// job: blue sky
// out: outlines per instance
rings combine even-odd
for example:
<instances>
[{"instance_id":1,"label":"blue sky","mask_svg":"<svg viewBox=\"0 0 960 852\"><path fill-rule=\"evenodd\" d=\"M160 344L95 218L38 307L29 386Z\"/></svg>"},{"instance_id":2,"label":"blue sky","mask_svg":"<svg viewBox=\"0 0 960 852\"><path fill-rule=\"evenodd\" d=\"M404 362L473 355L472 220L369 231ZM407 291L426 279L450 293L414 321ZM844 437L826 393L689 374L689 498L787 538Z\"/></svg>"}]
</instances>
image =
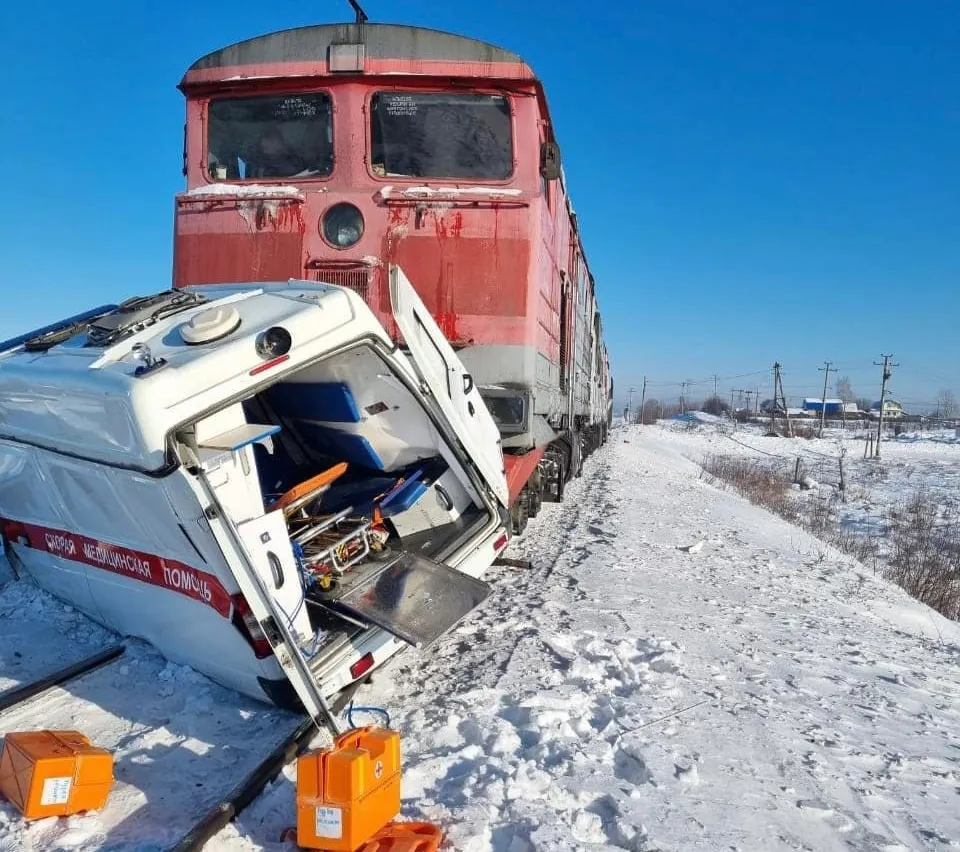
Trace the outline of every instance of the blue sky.
<instances>
[{"instance_id":1,"label":"blue sky","mask_svg":"<svg viewBox=\"0 0 960 852\"><path fill-rule=\"evenodd\" d=\"M720 388L770 385L770 372L748 377L781 361L789 397L818 393L825 358L849 375L858 394L877 397L881 370L872 364L883 352L896 355L892 393L907 402L933 401L941 387L960 391L960 365L952 350L960 308L960 99L960 4L941 0L779 0L656 0L602 4L554 0L488 0L484 3L365 0L370 19L448 29L506 46L525 56L545 81L562 147L567 176L598 286L618 386L721 376ZM6 193L0 212L0 278L9 306L0 315L0 337L9 336L98 303L170 285L173 195L182 188L180 162L183 103L175 86L190 62L209 50L270 30L349 18L347 0L251 2L219 3L25 3L4 12L4 133L0 142ZM679 387L662 384L656 392L675 396Z\"/></svg>"}]
</instances>

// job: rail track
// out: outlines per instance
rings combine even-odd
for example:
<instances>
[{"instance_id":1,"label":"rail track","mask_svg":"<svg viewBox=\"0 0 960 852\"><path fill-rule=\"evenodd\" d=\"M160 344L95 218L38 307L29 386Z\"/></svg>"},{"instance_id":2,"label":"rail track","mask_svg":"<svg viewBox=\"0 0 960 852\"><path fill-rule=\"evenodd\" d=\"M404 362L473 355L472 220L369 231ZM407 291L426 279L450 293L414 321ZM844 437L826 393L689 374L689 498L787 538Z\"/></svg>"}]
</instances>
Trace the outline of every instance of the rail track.
<instances>
[{"instance_id":1,"label":"rail track","mask_svg":"<svg viewBox=\"0 0 960 852\"><path fill-rule=\"evenodd\" d=\"M320 731L314 721L306 717L285 713L282 718L286 726L279 742L270 742L271 750L251 768L247 765L233 777L214 772L222 781L223 791L199 813L193 812L187 826L182 825L158 838L153 832L163 821L132 820L126 811L132 806L150 807L156 798L162 801L163 795L151 790L140 791L120 790L117 784L99 817L108 824L107 843L112 849L162 849L171 852L194 852L203 848L221 830L241 813L288 764L309 747ZM0 693L0 736L12 730L49 727L66 727L73 719L82 732L90 711L83 705L87 699L97 697L97 682L122 681L128 661L136 668L137 660L130 660L125 644L116 644L98 651L76 662ZM128 743L134 735L140 742L148 742L157 737L164 724L133 724L134 731L119 737L120 743ZM359 683L340 695L331 708L340 714L360 687ZM254 709L248 750L254 750L260 733ZM197 762L198 770L196 785L208 783L201 756ZM32 848L42 848L44 840L31 835ZM235 709L217 704L216 712L227 715ZM264 715L279 715L271 708L263 707ZM171 750L185 746L175 744L163 747ZM117 781L125 773L117 765ZM29 824L24 824L24 832L33 830ZM91 740L97 736L97 730L91 730ZM232 788L227 787L230 779L236 782ZM145 757L136 752L133 759Z\"/></svg>"}]
</instances>

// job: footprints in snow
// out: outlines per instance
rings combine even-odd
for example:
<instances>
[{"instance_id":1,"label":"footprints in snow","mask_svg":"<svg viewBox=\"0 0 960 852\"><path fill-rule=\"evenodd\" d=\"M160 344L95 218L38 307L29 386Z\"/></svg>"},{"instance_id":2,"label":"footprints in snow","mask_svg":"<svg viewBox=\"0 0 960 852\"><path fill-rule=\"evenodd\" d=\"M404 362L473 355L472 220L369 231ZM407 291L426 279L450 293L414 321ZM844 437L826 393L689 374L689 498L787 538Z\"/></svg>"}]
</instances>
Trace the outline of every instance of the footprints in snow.
<instances>
[{"instance_id":1,"label":"footprints in snow","mask_svg":"<svg viewBox=\"0 0 960 852\"><path fill-rule=\"evenodd\" d=\"M441 818L451 811L476 813L481 825L471 815L470 836L489 838L476 847L455 825L450 839L459 848L506 852L544 848L563 850L593 843L638 852L646 847L646 832L630 808L642 787L672 782L682 789L698 784L697 757L678 757L673 776L656 780L646 761L640 739L631 732L659 715L644 709L641 694L668 692L675 678L682 677L682 649L671 641L653 638L611 640L598 633L584 632L578 635L544 631L535 636L525 634L504 667L496 688L481 686L471 692L439 697L431 707L414 712L405 721L421 741L420 753L407 759L403 795L429 818Z\"/></svg>"}]
</instances>

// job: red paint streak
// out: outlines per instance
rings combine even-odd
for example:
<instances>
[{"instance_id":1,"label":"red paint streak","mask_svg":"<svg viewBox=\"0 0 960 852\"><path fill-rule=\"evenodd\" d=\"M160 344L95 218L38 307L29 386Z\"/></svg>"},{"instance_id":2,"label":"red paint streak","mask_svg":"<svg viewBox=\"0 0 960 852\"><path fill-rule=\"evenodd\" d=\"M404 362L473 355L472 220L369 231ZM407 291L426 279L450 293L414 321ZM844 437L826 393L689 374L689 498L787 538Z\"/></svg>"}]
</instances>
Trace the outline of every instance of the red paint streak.
<instances>
[{"instance_id":1,"label":"red paint streak","mask_svg":"<svg viewBox=\"0 0 960 852\"><path fill-rule=\"evenodd\" d=\"M0 520L0 528L8 541L61 558L86 565L124 577L181 594L209 606L226 618L230 615L232 604L230 597L216 576L174 560L112 544L67 531L9 520Z\"/></svg>"},{"instance_id":2,"label":"red paint streak","mask_svg":"<svg viewBox=\"0 0 960 852\"><path fill-rule=\"evenodd\" d=\"M249 375L253 376L261 374L276 366L289 360L289 354L285 354L262 364L250 370Z\"/></svg>"}]
</instances>

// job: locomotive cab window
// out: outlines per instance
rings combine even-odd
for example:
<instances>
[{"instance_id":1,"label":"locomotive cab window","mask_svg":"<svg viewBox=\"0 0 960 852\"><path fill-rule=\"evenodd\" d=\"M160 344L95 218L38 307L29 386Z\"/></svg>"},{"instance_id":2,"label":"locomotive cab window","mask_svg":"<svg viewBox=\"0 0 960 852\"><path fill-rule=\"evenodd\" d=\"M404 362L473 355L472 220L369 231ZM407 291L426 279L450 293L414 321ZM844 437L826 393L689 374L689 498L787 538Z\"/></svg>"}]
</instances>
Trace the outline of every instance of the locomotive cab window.
<instances>
[{"instance_id":1,"label":"locomotive cab window","mask_svg":"<svg viewBox=\"0 0 960 852\"><path fill-rule=\"evenodd\" d=\"M500 180L510 178L513 168L511 116L508 99L500 95L404 92L376 92L371 99L371 167L376 176L449 179Z\"/></svg>"},{"instance_id":2,"label":"locomotive cab window","mask_svg":"<svg viewBox=\"0 0 960 852\"><path fill-rule=\"evenodd\" d=\"M333 166L332 108L330 98L325 92L218 99L211 100L208 112L207 171L214 180L249 180L326 177L331 174Z\"/></svg>"}]
</instances>

